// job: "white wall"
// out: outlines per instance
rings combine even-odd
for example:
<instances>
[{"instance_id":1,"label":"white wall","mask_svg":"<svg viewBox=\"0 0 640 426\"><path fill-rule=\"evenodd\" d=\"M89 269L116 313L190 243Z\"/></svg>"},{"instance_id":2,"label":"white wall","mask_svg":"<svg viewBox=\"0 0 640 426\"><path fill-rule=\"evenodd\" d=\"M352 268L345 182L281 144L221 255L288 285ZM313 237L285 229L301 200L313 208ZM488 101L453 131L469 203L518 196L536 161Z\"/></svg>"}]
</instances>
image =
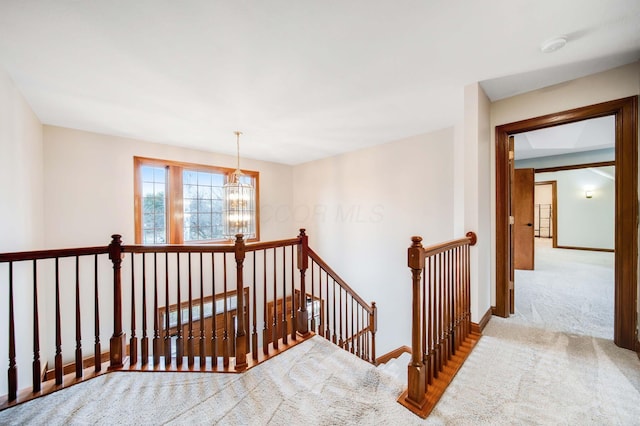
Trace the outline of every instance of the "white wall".
<instances>
[{"instance_id":1,"label":"white wall","mask_svg":"<svg viewBox=\"0 0 640 426\"><path fill-rule=\"evenodd\" d=\"M476 246L471 249L471 321L478 323L491 307L491 258L490 254L491 216L490 204L491 192L489 174L490 154L491 150L489 120L490 102L480 85L476 83L465 87L464 97L464 231L473 231L477 234L478 240Z\"/></svg>"},{"instance_id":2,"label":"white wall","mask_svg":"<svg viewBox=\"0 0 640 426\"><path fill-rule=\"evenodd\" d=\"M494 102L491 105L491 140L495 141L495 126L562 111L640 94L640 61L635 63L553 86ZM492 229L495 229L495 142L492 141L491 166L490 174L492 190L491 208L492 214ZM492 304L495 304L495 260L492 264ZM492 232L491 249L492 259L495 259L495 232Z\"/></svg>"},{"instance_id":3,"label":"white wall","mask_svg":"<svg viewBox=\"0 0 640 426\"><path fill-rule=\"evenodd\" d=\"M0 68L0 183L0 197L2 201L0 205L0 251L15 251L42 248L43 242L43 168L42 126L39 121L6 73Z\"/></svg>"},{"instance_id":4,"label":"white wall","mask_svg":"<svg viewBox=\"0 0 640 426\"><path fill-rule=\"evenodd\" d=\"M553 197L552 196L552 184L542 185L535 185L534 192L534 200L535 204L552 204ZM541 178L536 177L536 182L542 182L545 181Z\"/></svg>"},{"instance_id":5,"label":"white wall","mask_svg":"<svg viewBox=\"0 0 640 426\"><path fill-rule=\"evenodd\" d=\"M613 179L615 171L613 166L604 167L579 169L545 173L536 173L535 178L536 182L547 181L557 181L557 240L558 246L606 249L614 249L615 232L615 183ZM593 197L588 200L585 196L585 190L588 187L593 189ZM600 171L611 178L598 174L594 170Z\"/></svg>"},{"instance_id":6,"label":"white wall","mask_svg":"<svg viewBox=\"0 0 640 426\"><path fill-rule=\"evenodd\" d=\"M0 252L28 250L43 248L43 167L42 125L4 70L0 69L0 233ZM23 387L31 383L31 362L33 355L31 351L32 309L33 294L30 280L17 279L14 285L14 294L16 329L16 336L19 350L17 354L19 378L19 386ZM6 373L8 365L8 266L0 263L0 354L2 377L0 381L0 396L7 393ZM40 313L44 314L45 304L41 304Z\"/></svg>"},{"instance_id":7,"label":"white wall","mask_svg":"<svg viewBox=\"0 0 640 426\"><path fill-rule=\"evenodd\" d=\"M44 126L45 172L45 206L47 213L45 224L45 239L47 246L54 248L76 246L108 244L112 233L121 233L125 244L134 242L134 196L133 157L137 156L228 167L236 167L236 157L219 154L52 126ZM291 189L292 167L285 165L241 158L241 168L260 171L261 240L266 241L276 239L295 237L297 232L291 221L285 220L274 214L277 206L290 206L292 198Z\"/></svg>"},{"instance_id":8,"label":"white wall","mask_svg":"<svg viewBox=\"0 0 640 426\"><path fill-rule=\"evenodd\" d=\"M366 300L377 302L379 311L377 342L377 356L401 346L410 344L410 331L411 275L407 263L407 251L413 235L423 236L425 245L453 239L453 128L443 130L296 166L293 173L294 208L292 212L281 211L282 216L291 215L298 226L307 227L311 246L322 257Z\"/></svg>"}]
</instances>

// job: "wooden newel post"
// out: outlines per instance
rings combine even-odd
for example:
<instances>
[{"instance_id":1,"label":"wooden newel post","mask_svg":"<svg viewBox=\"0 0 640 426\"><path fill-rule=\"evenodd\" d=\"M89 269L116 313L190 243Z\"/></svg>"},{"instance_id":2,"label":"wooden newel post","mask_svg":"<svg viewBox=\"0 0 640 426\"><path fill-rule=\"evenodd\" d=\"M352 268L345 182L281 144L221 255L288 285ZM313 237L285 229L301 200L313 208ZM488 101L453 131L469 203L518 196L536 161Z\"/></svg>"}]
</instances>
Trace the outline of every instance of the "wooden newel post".
<instances>
[{"instance_id":1,"label":"wooden newel post","mask_svg":"<svg viewBox=\"0 0 640 426\"><path fill-rule=\"evenodd\" d=\"M412 239L412 244L408 251L408 265L412 272L412 328L411 332L412 338L412 359L408 366L408 393L406 399L407 402L421 409L426 402L425 391L426 393L426 367L423 362L422 357L423 350L421 346L422 340L421 313L420 309L421 291L420 287L421 281L421 275L425 265L424 257L423 253L422 238L415 235Z\"/></svg>"},{"instance_id":2,"label":"wooden newel post","mask_svg":"<svg viewBox=\"0 0 640 426\"><path fill-rule=\"evenodd\" d=\"M115 233L109 246L109 259L113 262L114 294L114 327L113 334L110 340L110 369L122 367L125 355L126 341L126 335L123 331L122 326L122 296L121 267L123 250L121 236Z\"/></svg>"},{"instance_id":3,"label":"wooden newel post","mask_svg":"<svg viewBox=\"0 0 640 426\"><path fill-rule=\"evenodd\" d=\"M11 261L9 264L9 358L8 381L8 401L14 401L17 399L18 377L16 362L15 324L13 297L13 264Z\"/></svg>"},{"instance_id":4,"label":"wooden newel post","mask_svg":"<svg viewBox=\"0 0 640 426\"><path fill-rule=\"evenodd\" d=\"M370 314L370 321L371 343L371 362L375 364L376 362L376 349L375 338L377 330L377 309L376 302L372 301L371 305L372 307L372 311Z\"/></svg>"},{"instance_id":5,"label":"wooden newel post","mask_svg":"<svg viewBox=\"0 0 640 426\"><path fill-rule=\"evenodd\" d=\"M301 229L299 234L300 242L297 248L297 264L300 271L300 293L299 308L297 318L297 331L302 335L306 335L309 333L308 320L308 315L306 299L306 286L305 279L306 271L308 268L308 237L305 232L306 232L305 228Z\"/></svg>"},{"instance_id":6,"label":"wooden newel post","mask_svg":"<svg viewBox=\"0 0 640 426\"><path fill-rule=\"evenodd\" d=\"M235 344L235 370L244 370L247 366L247 359L246 361L247 350L246 327L244 322L245 318L244 283L243 282L243 264L245 257L245 243L243 238L243 234L237 234L235 242L236 277L237 317L236 315L237 325Z\"/></svg>"}]
</instances>

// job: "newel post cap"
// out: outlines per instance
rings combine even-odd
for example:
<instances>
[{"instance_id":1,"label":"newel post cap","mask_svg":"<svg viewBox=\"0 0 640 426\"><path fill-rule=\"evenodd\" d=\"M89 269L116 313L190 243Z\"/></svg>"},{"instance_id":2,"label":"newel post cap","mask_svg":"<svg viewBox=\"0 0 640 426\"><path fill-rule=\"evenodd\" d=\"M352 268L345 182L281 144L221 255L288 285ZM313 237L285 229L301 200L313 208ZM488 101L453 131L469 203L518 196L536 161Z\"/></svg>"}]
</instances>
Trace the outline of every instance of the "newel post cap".
<instances>
[{"instance_id":1,"label":"newel post cap","mask_svg":"<svg viewBox=\"0 0 640 426\"><path fill-rule=\"evenodd\" d=\"M421 270L424 266L424 256L422 255L423 251L423 247L421 243L423 237L417 236L411 237L412 245L408 249L408 264L409 268L416 270Z\"/></svg>"},{"instance_id":2,"label":"newel post cap","mask_svg":"<svg viewBox=\"0 0 640 426\"><path fill-rule=\"evenodd\" d=\"M120 234L114 234L111 236L112 240L109 245L109 259L115 262L121 261L121 255L123 250L122 247L122 240Z\"/></svg>"},{"instance_id":3,"label":"newel post cap","mask_svg":"<svg viewBox=\"0 0 640 426\"><path fill-rule=\"evenodd\" d=\"M466 233L466 237L470 240L470 245L473 246L477 243L477 235L472 231L470 231Z\"/></svg>"}]
</instances>

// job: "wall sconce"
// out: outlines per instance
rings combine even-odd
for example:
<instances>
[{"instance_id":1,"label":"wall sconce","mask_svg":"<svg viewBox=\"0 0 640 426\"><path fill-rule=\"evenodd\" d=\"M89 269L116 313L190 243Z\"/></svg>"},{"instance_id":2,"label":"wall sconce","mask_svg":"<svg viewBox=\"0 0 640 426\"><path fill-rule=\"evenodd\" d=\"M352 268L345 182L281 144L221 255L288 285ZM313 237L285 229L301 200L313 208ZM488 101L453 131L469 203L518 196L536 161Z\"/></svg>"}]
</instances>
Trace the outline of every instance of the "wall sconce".
<instances>
[{"instance_id":1,"label":"wall sconce","mask_svg":"<svg viewBox=\"0 0 640 426\"><path fill-rule=\"evenodd\" d=\"M591 190L587 189L586 191L585 189L585 197L589 199L593 197L593 190Z\"/></svg>"}]
</instances>

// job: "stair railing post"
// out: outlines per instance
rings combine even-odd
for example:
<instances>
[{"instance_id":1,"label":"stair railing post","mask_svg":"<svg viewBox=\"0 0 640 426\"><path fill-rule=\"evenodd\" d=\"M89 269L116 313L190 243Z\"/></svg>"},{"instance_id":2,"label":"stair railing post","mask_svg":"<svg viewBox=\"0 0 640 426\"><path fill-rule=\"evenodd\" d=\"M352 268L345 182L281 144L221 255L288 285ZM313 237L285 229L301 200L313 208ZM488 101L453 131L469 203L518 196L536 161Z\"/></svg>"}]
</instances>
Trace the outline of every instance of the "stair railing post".
<instances>
[{"instance_id":1,"label":"stair railing post","mask_svg":"<svg viewBox=\"0 0 640 426\"><path fill-rule=\"evenodd\" d=\"M371 347L371 362L376 364L376 352L375 337L377 330L377 309L376 302L371 302L372 312L370 313L370 317Z\"/></svg>"},{"instance_id":2,"label":"stair railing post","mask_svg":"<svg viewBox=\"0 0 640 426\"><path fill-rule=\"evenodd\" d=\"M297 318L297 331L302 335L306 335L309 333L308 320L308 315L306 299L306 286L305 279L306 271L308 268L308 237L305 229L300 229L300 235L299 233L300 242L297 247L297 264L300 271L300 296L298 313Z\"/></svg>"},{"instance_id":3,"label":"stair railing post","mask_svg":"<svg viewBox=\"0 0 640 426\"><path fill-rule=\"evenodd\" d=\"M111 243L108 245L109 251L109 259L113 262L114 304L114 321L113 334L110 340L110 365L109 369L114 369L122 367L125 356L126 340L126 335L123 331L122 324L122 291L121 270L122 256L124 250L122 244L121 235L113 234Z\"/></svg>"},{"instance_id":4,"label":"stair railing post","mask_svg":"<svg viewBox=\"0 0 640 426\"><path fill-rule=\"evenodd\" d=\"M421 275L425 265L425 261L421 237L415 235L412 239L412 244L408 251L408 265L412 272L412 328L411 332L412 338L412 357L408 367L408 393L406 399L407 402L421 409L426 402L426 368L423 362L421 342L422 343L421 335L422 333L420 304L421 296Z\"/></svg>"},{"instance_id":5,"label":"stair railing post","mask_svg":"<svg viewBox=\"0 0 640 426\"><path fill-rule=\"evenodd\" d=\"M467 254L465 257L465 263L464 267L465 271L464 278L463 278L466 295L464 307L464 321L466 330L465 337L469 335L471 328L471 289L470 260L471 262L469 248L476 245L477 241L477 234L472 231L466 232L466 237L469 238L469 246L467 249Z\"/></svg>"},{"instance_id":6,"label":"stair railing post","mask_svg":"<svg viewBox=\"0 0 640 426\"><path fill-rule=\"evenodd\" d=\"M235 342L235 370L245 370L247 366L246 356L247 354L247 346L245 318L244 283L243 282L243 263L246 255L245 246L245 242L242 234L237 234L235 242L236 279L237 286L236 290L237 304L236 316L237 326Z\"/></svg>"}]
</instances>

